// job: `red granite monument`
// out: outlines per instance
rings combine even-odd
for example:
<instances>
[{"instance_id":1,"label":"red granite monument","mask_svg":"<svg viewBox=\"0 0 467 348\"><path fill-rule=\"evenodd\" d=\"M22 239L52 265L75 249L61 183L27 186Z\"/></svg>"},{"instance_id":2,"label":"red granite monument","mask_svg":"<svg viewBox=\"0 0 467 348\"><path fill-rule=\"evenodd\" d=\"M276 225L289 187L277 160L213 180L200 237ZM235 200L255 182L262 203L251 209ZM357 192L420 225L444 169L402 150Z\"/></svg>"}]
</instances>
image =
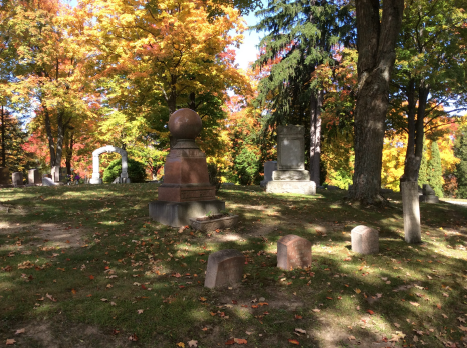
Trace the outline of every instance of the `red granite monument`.
<instances>
[{"instance_id":1,"label":"red granite monument","mask_svg":"<svg viewBox=\"0 0 467 348\"><path fill-rule=\"evenodd\" d=\"M225 209L225 203L216 199L215 194L215 186L210 184L205 154L199 148L195 143L195 139L202 129L202 121L198 114L193 110L185 108L177 111L171 115L169 122L169 129L172 135L177 141L167 158L165 166L164 182L158 189L158 200L149 203L149 214L154 220L167 225L178 227L190 224L190 218L196 218L204 216L209 212L215 214Z\"/></svg>"}]
</instances>

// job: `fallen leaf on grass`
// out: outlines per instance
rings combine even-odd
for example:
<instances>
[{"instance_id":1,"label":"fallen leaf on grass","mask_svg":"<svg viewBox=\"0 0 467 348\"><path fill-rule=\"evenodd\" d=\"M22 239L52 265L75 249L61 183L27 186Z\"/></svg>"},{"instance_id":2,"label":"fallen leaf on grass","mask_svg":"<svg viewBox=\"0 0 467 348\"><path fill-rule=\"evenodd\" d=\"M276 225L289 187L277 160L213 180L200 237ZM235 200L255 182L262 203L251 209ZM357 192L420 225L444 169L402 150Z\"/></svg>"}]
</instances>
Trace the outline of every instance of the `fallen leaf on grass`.
<instances>
[{"instance_id":1,"label":"fallen leaf on grass","mask_svg":"<svg viewBox=\"0 0 467 348\"><path fill-rule=\"evenodd\" d=\"M354 290L357 294L360 294L361 292L361 290L357 288Z\"/></svg>"},{"instance_id":2,"label":"fallen leaf on grass","mask_svg":"<svg viewBox=\"0 0 467 348\"><path fill-rule=\"evenodd\" d=\"M234 338L234 342L238 344L247 344L247 340L239 338Z\"/></svg>"},{"instance_id":3,"label":"fallen leaf on grass","mask_svg":"<svg viewBox=\"0 0 467 348\"><path fill-rule=\"evenodd\" d=\"M6 345L12 345L16 343L17 342L13 339L7 339L6 341Z\"/></svg>"},{"instance_id":4,"label":"fallen leaf on grass","mask_svg":"<svg viewBox=\"0 0 467 348\"><path fill-rule=\"evenodd\" d=\"M188 341L189 348L190 347L197 347L197 345L198 341L194 340L192 340Z\"/></svg>"},{"instance_id":5,"label":"fallen leaf on grass","mask_svg":"<svg viewBox=\"0 0 467 348\"><path fill-rule=\"evenodd\" d=\"M295 332L301 333L302 334L306 334L306 330L301 329L299 328L295 328Z\"/></svg>"},{"instance_id":6,"label":"fallen leaf on grass","mask_svg":"<svg viewBox=\"0 0 467 348\"><path fill-rule=\"evenodd\" d=\"M224 345L232 345L236 342L232 339L230 339L224 343L226 344Z\"/></svg>"},{"instance_id":7,"label":"fallen leaf on grass","mask_svg":"<svg viewBox=\"0 0 467 348\"><path fill-rule=\"evenodd\" d=\"M72 289L71 292L74 296L76 294L76 290L74 289Z\"/></svg>"},{"instance_id":8,"label":"fallen leaf on grass","mask_svg":"<svg viewBox=\"0 0 467 348\"><path fill-rule=\"evenodd\" d=\"M294 318L295 316L295 319L302 319L302 316L295 314Z\"/></svg>"},{"instance_id":9,"label":"fallen leaf on grass","mask_svg":"<svg viewBox=\"0 0 467 348\"><path fill-rule=\"evenodd\" d=\"M92 276L91 274L89 277L90 280L93 280L94 278L93 274Z\"/></svg>"},{"instance_id":10,"label":"fallen leaf on grass","mask_svg":"<svg viewBox=\"0 0 467 348\"><path fill-rule=\"evenodd\" d=\"M184 348L185 346L186 345L182 342L177 343L177 346L180 347Z\"/></svg>"},{"instance_id":11,"label":"fallen leaf on grass","mask_svg":"<svg viewBox=\"0 0 467 348\"><path fill-rule=\"evenodd\" d=\"M371 315L373 315L375 313L371 310L367 310L367 312Z\"/></svg>"},{"instance_id":12,"label":"fallen leaf on grass","mask_svg":"<svg viewBox=\"0 0 467 348\"><path fill-rule=\"evenodd\" d=\"M139 314L141 314L145 311L142 309L141 309L137 310L138 315Z\"/></svg>"},{"instance_id":13,"label":"fallen leaf on grass","mask_svg":"<svg viewBox=\"0 0 467 348\"><path fill-rule=\"evenodd\" d=\"M411 305L412 303L412 305L417 307L421 305L420 304L416 302L410 302Z\"/></svg>"},{"instance_id":14,"label":"fallen leaf on grass","mask_svg":"<svg viewBox=\"0 0 467 348\"><path fill-rule=\"evenodd\" d=\"M318 313L319 311L320 313L320 309L315 309L317 308L313 309L311 310Z\"/></svg>"},{"instance_id":15,"label":"fallen leaf on grass","mask_svg":"<svg viewBox=\"0 0 467 348\"><path fill-rule=\"evenodd\" d=\"M109 300L104 298L103 298L99 299L103 302L107 302Z\"/></svg>"},{"instance_id":16,"label":"fallen leaf on grass","mask_svg":"<svg viewBox=\"0 0 467 348\"><path fill-rule=\"evenodd\" d=\"M460 329L465 332L467 332L467 327L465 327L461 325L460 324L459 329Z\"/></svg>"},{"instance_id":17,"label":"fallen leaf on grass","mask_svg":"<svg viewBox=\"0 0 467 348\"><path fill-rule=\"evenodd\" d=\"M114 302L110 302L111 307L112 306L116 306L116 303Z\"/></svg>"},{"instance_id":18,"label":"fallen leaf on grass","mask_svg":"<svg viewBox=\"0 0 467 348\"><path fill-rule=\"evenodd\" d=\"M54 296L48 294L47 292L46 296L47 298L54 302L58 301L52 297Z\"/></svg>"},{"instance_id":19,"label":"fallen leaf on grass","mask_svg":"<svg viewBox=\"0 0 467 348\"><path fill-rule=\"evenodd\" d=\"M15 335L17 335L25 332L25 328L21 328L21 329L16 330Z\"/></svg>"},{"instance_id":20,"label":"fallen leaf on grass","mask_svg":"<svg viewBox=\"0 0 467 348\"><path fill-rule=\"evenodd\" d=\"M396 323L393 324L398 328L400 328L400 324Z\"/></svg>"},{"instance_id":21,"label":"fallen leaf on grass","mask_svg":"<svg viewBox=\"0 0 467 348\"><path fill-rule=\"evenodd\" d=\"M356 340L355 336L350 336L347 338L351 341L352 340Z\"/></svg>"},{"instance_id":22,"label":"fallen leaf on grass","mask_svg":"<svg viewBox=\"0 0 467 348\"><path fill-rule=\"evenodd\" d=\"M288 342L294 344L295 345L299 345L299 342L297 340L293 339L288 339Z\"/></svg>"},{"instance_id":23,"label":"fallen leaf on grass","mask_svg":"<svg viewBox=\"0 0 467 348\"><path fill-rule=\"evenodd\" d=\"M134 342L138 341L138 338L136 334L134 334L130 336L129 339L129 340Z\"/></svg>"}]
</instances>

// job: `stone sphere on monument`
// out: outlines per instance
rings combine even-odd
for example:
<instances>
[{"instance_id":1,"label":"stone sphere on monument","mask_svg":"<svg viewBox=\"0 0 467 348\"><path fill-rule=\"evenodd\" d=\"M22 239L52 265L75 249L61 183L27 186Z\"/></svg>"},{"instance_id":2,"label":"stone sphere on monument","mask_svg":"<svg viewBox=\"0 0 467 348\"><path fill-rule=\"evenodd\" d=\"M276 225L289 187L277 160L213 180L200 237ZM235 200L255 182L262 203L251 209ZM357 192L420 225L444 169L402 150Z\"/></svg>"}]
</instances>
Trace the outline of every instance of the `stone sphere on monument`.
<instances>
[{"instance_id":1,"label":"stone sphere on monument","mask_svg":"<svg viewBox=\"0 0 467 348\"><path fill-rule=\"evenodd\" d=\"M180 139L195 139L202 130L202 121L199 115L194 111L188 108L183 108L173 113L170 117L168 125L171 133L175 138Z\"/></svg>"}]
</instances>

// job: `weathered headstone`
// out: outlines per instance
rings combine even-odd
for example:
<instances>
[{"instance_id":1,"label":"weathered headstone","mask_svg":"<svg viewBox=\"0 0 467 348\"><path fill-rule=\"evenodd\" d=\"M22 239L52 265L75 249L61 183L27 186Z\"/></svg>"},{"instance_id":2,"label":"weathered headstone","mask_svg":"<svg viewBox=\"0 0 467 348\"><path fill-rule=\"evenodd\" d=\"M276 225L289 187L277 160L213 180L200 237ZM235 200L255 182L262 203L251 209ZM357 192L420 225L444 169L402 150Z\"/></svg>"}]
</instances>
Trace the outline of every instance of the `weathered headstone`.
<instances>
[{"instance_id":1,"label":"weathered headstone","mask_svg":"<svg viewBox=\"0 0 467 348\"><path fill-rule=\"evenodd\" d=\"M287 235L278 240L277 245L277 267L286 270L292 270L296 268L306 268L311 266L312 257L311 253L312 249L312 243L306 239L295 235Z\"/></svg>"},{"instance_id":2,"label":"weathered headstone","mask_svg":"<svg viewBox=\"0 0 467 348\"><path fill-rule=\"evenodd\" d=\"M408 243L420 243L421 241L420 211L419 204L418 183L405 181L406 182L401 182L404 226L405 241Z\"/></svg>"},{"instance_id":3,"label":"weathered headstone","mask_svg":"<svg viewBox=\"0 0 467 348\"><path fill-rule=\"evenodd\" d=\"M245 258L241 252L233 249L229 249L223 250L211 254L208 259L206 277L204 286L212 289L228 285L233 285L241 281L243 273L243 267L245 260Z\"/></svg>"},{"instance_id":4,"label":"weathered headstone","mask_svg":"<svg viewBox=\"0 0 467 348\"><path fill-rule=\"evenodd\" d=\"M304 153L304 126L299 126L290 125L288 126L278 126L277 130L278 136L278 153L277 170L273 171L272 176L272 181L266 182L266 192L273 193L296 193L310 195L316 194L316 184L310 180L310 174L305 168Z\"/></svg>"},{"instance_id":5,"label":"weathered headstone","mask_svg":"<svg viewBox=\"0 0 467 348\"><path fill-rule=\"evenodd\" d=\"M9 184L9 172L8 168L4 167L0 167L0 186L5 186Z\"/></svg>"},{"instance_id":6,"label":"weathered headstone","mask_svg":"<svg viewBox=\"0 0 467 348\"><path fill-rule=\"evenodd\" d=\"M23 173L21 172L15 172L13 173L12 174L12 182L13 186L17 187L18 186L22 186L24 185L23 180Z\"/></svg>"},{"instance_id":7,"label":"weathered headstone","mask_svg":"<svg viewBox=\"0 0 467 348\"><path fill-rule=\"evenodd\" d=\"M158 187L158 200L149 203L149 214L155 220L163 224L178 227L190 224L190 218L199 218L209 213L216 214L225 209L225 202L216 199L216 187L210 184L206 156L195 143L195 139L202 129L202 122L200 116L194 111L190 109L181 109L170 115L169 129L173 137L177 140L167 157L164 169L164 182Z\"/></svg>"},{"instance_id":8,"label":"weathered headstone","mask_svg":"<svg viewBox=\"0 0 467 348\"><path fill-rule=\"evenodd\" d=\"M374 254L379 252L379 232L376 230L366 226L360 225L351 230L351 241L352 251L362 254Z\"/></svg>"},{"instance_id":9,"label":"weathered headstone","mask_svg":"<svg viewBox=\"0 0 467 348\"><path fill-rule=\"evenodd\" d=\"M260 182L260 186L263 187L265 187L268 182L272 180L272 175L273 171L277 170L277 161L268 161L264 163L264 179Z\"/></svg>"},{"instance_id":10,"label":"weathered headstone","mask_svg":"<svg viewBox=\"0 0 467 348\"><path fill-rule=\"evenodd\" d=\"M28 170L28 184L32 185L39 184L42 182L40 173L38 169L32 169Z\"/></svg>"},{"instance_id":11,"label":"weathered headstone","mask_svg":"<svg viewBox=\"0 0 467 348\"><path fill-rule=\"evenodd\" d=\"M60 175L60 166L52 166L51 171L52 180L55 182L59 182L61 178Z\"/></svg>"},{"instance_id":12,"label":"weathered headstone","mask_svg":"<svg viewBox=\"0 0 467 348\"><path fill-rule=\"evenodd\" d=\"M422 192L423 194L419 196L419 200L420 202L431 203L439 203L439 199L436 195L435 191L433 190L429 184L424 184L423 187Z\"/></svg>"}]
</instances>

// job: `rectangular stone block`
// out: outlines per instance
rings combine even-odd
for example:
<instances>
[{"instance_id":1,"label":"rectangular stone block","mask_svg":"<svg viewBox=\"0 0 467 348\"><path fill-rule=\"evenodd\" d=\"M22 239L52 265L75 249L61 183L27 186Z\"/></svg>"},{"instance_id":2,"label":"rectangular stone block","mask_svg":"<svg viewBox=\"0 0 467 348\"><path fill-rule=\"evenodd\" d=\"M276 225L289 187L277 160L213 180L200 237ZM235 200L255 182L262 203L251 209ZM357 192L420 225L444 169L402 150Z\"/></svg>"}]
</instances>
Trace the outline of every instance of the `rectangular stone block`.
<instances>
[{"instance_id":1,"label":"rectangular stone block","mask_svg":"<svg viewBox=\"0 0 467 348\"><path fill-rule=\"evenodd\" d=\"M351 230L351 243L352 249L355 253L366 254L374 254L379 252L379 232L376 230L366 226L360 225Z\"/></svg>"},{"instance_id":2,"label":"rectangular stone block","mask_svg":"<svg viewBox=\"0 0 467 348\"><path fill-rule=\"evenodd\" d=\"M0 167L0 185L8 185L9 183L9 172L8 168L4 167Z\"/></svg>"},{"instance_id":3,"label":"rectangular stone block","mask_svg":"<svg viewBox=\"0 0 467 348\"><path fill-rule=\"evenodd\" d=\"M190 218L196 218L205 216L209 213L215 214L225 210L225 202L218 200L213 200L209 201L178 202L157 201L149 202L149 214L152 219L166 225L177 227L185 226L190 224Z\"/></svg>"},{"instance_id":4,"label":"rectangular stone block","mask_svg":"<svg viewBox=\"0 0 467 348\"><path fill-rule=\"evenodd\" d=\"M60 167L58 166L52 166L51 171L52 180L55 182L59 182L60 180Z\"/></svg>"},{"instance_id":5,"label":"rectangular stone block","mask_svg":"<svg viewBox=\"0 0 467 348\"><path fill-rule=\"evenodd\" d=\"M316 195L316 184L312 181L269 181L266 186L266 192L271 193L291 193L309 195Z\"/></svg>"},{"instance_id":6,"label":"rectangular stone block","mask_svg":"<svg viewBox=\"0 0 467 348\"><path fill-rule=\"evenodd\" d=\"M13 173L12 174L12 182L13 186L22 186L24 185L23 180L23 173L21 172L15 172Z\"/></svg>"},{"instance_id":7,"label":"rectangular stone block","mask_svg":"<svg viewBox=\"0 0 467 348\"><path fill-rule=\"evenodd\" d=\"M40 173L38 169L32 169L28 170L28 183L31 184L39 184L42 182Z\"/></svg>"},{"instance_id":8,"label":"rectangular stone block","mask_svg":"<svg viewBox=\"0 0 467 348\"><path fill-rule=\"evenodd\" d=\"M405 239L407 243L421 243L421 235L420 214L419 201L418 186L417 182L401 182L402 194L403 211L404 225L404 229Z\"/></svg>"},{"instance_id":9,"label":"rectangular stone block","mask_svg":"<svg viewBox=\"0 0 467 348\"><path fill-rule=\"evenodd\" d=\"M311 267L312 256L311 255L312 243L304 238L294 235L286 235L280 239L277 243L277 267L286 270L292 270L296 268L304 268Z\"/></svg>"},{"instance_id":10,"label":"rectangular stone block","mask_svg":"<svg viewBox=\"0 0 467 348\"><path fill-rule=\"evenodd\" d=\"M278 143L278 147L277 149L278 153L277 170L305 170L304 163L304 126L299 126L290 125L286 126L277 126Z\"/></svg>"},{"instance_id":11,"label":"rectangular stone block","mask_svg":"<svg viewBox=\"0 0 467 348\"><path fill-rule=\"evenodd\" d=\"M310 180L310 176L309 171L305 170L277 170L272 173L272 179L275 181L308 181Z\"/></svg>"},{"instance_id":12,"label":"rectangular stone block","mask_svg":"<svg viewBox=\"0 0 467 348\"><path fill-rule=\"evenodd\" d=\"M260 186L263 187L265 187L267 183L268 182L272 180L272 175L273 171L277 170L277 161L268 161L264 163L264 179L260 182Z\"/></svg>"},{"instance_id":13,"label":"rectangular stone block","mask_svg":"<svg viewBox=\"0 0 467 348\"><path fill-rule=\"evenodd\" d=\"M439 203L439 198L435 195L420 195L419 198L419 202L435 204Z\"/></svg>"},{"instance_id":14,"label":"rectangular stone block","mask_svg":"<svg viewBox=\"0 0 467 348\"><path fill-rule=\"evenodd\" d=\"M210 255L208 259L206 277L204 286L210 288L216 288L230 285L234 285L240 282L243 275L243 269L245 258L241 252L233 249L229 249L225 250L221 250Z\"/></svg>"},{"instance_id":15,"label":"rectangular stone block","mask_svg":"<svg viewBox=\"0 0 467 348\"><path fill-rule=\"evenodd\" d=\"M208 219L201 221L194 219L190 219L190 224L193 229L205 232L210 231L214 231L218 229L235 228L237 224L239 219L239 215L229 215L231 216L226 216L214 219Z\"/></svg>"}]
</instances>

